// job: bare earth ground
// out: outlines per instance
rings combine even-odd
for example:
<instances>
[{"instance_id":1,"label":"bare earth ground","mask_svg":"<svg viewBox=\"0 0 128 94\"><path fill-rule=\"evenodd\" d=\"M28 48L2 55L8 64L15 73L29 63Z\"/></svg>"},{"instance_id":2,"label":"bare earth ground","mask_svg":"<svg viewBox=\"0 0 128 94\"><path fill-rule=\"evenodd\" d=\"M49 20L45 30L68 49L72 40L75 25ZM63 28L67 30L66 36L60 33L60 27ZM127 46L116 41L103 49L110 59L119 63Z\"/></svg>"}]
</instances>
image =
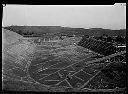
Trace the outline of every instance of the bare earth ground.
<instances>
[{"instance_id":1,"label":"bare earth ground","mask_svg":"<svg viewBox=\"0 0 128 94\"><path fill-rule=\"evenodd\" d=\"M108 79L109 78L104 77L100 70L109 65L110 63L109 61L107 64L105 60L101 60L101 62L94 63L91 61L95 61L95 58L91 58L97 55L97 53L95 53L86 49L76 45L74 42L70 41L67 40L55 42L46 42L41 44L43 45L37 45L29 43L17 43L12 45L8 45L6 51L4 52L3 65L3 89L5 90L18 91L44 91L55 92L59 91L63 92L68 91L75 91L73 90L79 91L79 88L89 88L93 89L97 88L104 89L108 89L108 84L112 83L112 80ZM97 86L98 85L94 82L100 82L99 83L103 82ZM97 81L94 81L94 79L97 79ZM111 87L113 89L114 87L115 86Z\"/></svg>"},{"instance_id":2,"label":"bare earth ground","mask_svg":"<svg viewBox=\"0 0 128 94\"><path fill-rule=\"evenodd\" d=\"M30 71L33 71L37 74L35 75L31 74L34 76L38 78L32 78L35 80L41 79L42 75L46 75L50 74L59 70L63 68L63 67L67 67L81 60L91 56L95 54L81 47L79 47L75 45L66 45L62 47L61 46L59 43L52 46L42 45L44 46L36 46L35 51L34 49L34 53L32 57L32 58L36 58L31 62L29 69L29 71L30 75L32 72ZM21 79L20 77L24 77L26 74L25 72L24 74L22 73L27 71L23 71L25 64L26 66L27 60L24 60L24 63L19 60L22 63L16 64L18 63L13 63L18 59L16 58L20 56L18 55L22 55L23 58L25 58L26 53L25 47L27 45L23 44L17 44L19 45L14 45L4 54L5 56L4 65L5 74L11 73L12 74L17 75L13 78ZM44 67L42 68L48 68L48 69L43 71L41 73L37 72L42 70L39 70L39 68L40 68ZM36 67L38 67L39 66L38 71L37 69L36 71ZM20 69L20 68L23 70L19 71L21 70L17 70ZM33 67L34 65L34 68L31 68L31 66ZM24 49L25 51L21 51ZM22 60L24 59L18 58ZM9 77L13 77L12 75ZM11 59L12 61L12 62L10 61ZM30 53L28 50L27 51ZM6 64L9 63L11 64ZM15 66L16 68L13 67ZM44 72L44 74L42 73ZM25 78L21 78L23 79ZM85 50L82 50L83 49ZM85 53L86 52L88 53ZM11 62L8 62L9 61ZM17 74L16 72L17 71Z\"/></svg>"}]
</instances>

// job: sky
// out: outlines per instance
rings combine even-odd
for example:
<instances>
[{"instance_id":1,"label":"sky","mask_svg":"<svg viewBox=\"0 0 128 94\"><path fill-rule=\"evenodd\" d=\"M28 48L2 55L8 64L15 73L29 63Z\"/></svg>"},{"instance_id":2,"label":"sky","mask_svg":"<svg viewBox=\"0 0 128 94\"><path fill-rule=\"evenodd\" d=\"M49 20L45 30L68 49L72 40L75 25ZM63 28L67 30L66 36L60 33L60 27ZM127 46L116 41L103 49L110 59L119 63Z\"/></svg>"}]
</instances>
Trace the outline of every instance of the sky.
<instances>
[{"instance_id":1,"label":"sky","mask_svg":"<svg viewBox=\"0 0 128 94\"><path fill-rule=\"evenodd\" d=\"M7 6L3 8L3 15L2 26L18 25L22 26L26 25L29 26L60 26L64 27L81 28L100 28L117 30L122 29L126 29L126 7L125 3L117 3L114 5L5 5Z\"/></svg>"}]
</instances>

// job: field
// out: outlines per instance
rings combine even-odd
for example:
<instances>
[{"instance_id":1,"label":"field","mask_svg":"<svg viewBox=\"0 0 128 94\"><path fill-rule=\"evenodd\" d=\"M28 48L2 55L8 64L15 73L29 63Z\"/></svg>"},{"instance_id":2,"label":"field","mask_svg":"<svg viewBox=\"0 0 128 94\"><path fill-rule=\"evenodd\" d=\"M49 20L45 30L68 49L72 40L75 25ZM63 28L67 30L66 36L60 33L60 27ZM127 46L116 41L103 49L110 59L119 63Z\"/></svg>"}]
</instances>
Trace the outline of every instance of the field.
<instances>
[{"instance_id":1,"label":"field","mask_svg":"<svg viewBox=\"0 0 128 94\"><path fill-rule=\"evenodd\" d=\"M14 44L10 47L11 49L4 54L3 65L4 66L3 71L4 85L3 89L7 90L18 91L57 91L67 91L68 89L72 89L69 91L79 90L77 91L82 90L86 88L91 89L109 89L109 88L113 89L117 87L120 88L124 88L125 86L125 79L121 77L125 77L125 72L123 73L117 71L119 70L116 70L118 66L122 66L124 68L124 64L118 65L118 63L117 63L117 67L110 66L113 61L112 62L110 58L115 58L113 62L119 62L124 60L125 63L125 57L122 55L126 53L125 51L123 52L104 57L95 58L98 54L85 48L81 47L77 45L78 39L76 38L75 37L76 41L69 38L63 40L51 42L47 41L47 42L42 41L41 43L29 43L25 44L25 43ZM27 46L20 47L18 46L22 44L27 45L28 48L23 48ZM115 71L111 70L112 75L111 73L107 70L113 68ZM121 86L117 83L122 83ZM118 59L114 57L118 56ZM106 71L106 75L105 73L104 71ZM116 74L117 72L118 76ZM112 85L109 84L112 83Z\"/></svg>"},{"instance_id":2,"label":"field","mask_svg":"<svg viewBox=\"0 0 128 94\"><path fill-rule=\"evenodd\" d=\"M48 43L44 43L47 45L37 45L35 48L33 55L33 60L32 58L31 63L28 68L29 75L36 81L42 84L46 81L44 81L41 80L44 76L51 75L55 72L60 71L60 70L63 71L62 69L64 69L64 72L59 73L59 75L63 75L63 78L62 76L61 81L65 79L67 73L67 75L68 75L70 71L74 73L81 69L82 68L79 68L75 70L73 67L77 62L95 55L95 53L91 52L90 53L87 49L77 46L78 45L73 45L73 43L70 44L70 43L65 44L61 42L55 43L50 42ZM5 67L6 69L5 74L7 74L6 72L8 72L7 70L11 70L14 75L19 75L17 76L23 77L28 74L26 74L24 72L24 76L22 70L21 72L17 69L12 67L14 66L18 67L20 70L22 67L19 68L18 64L17 65L14 63L6 64L8 63L7 58L8 56L6 55L7 56L6 58ZM54 83L54 80L51 79L51 81L47 81L45 85L47 85L49 82L52 86L52 83ZM17 46L14 46L15 48L16 49ZM13 49L10 50L15 50L14 49L13 47ZM57 73L56 76L58 76L59 77ZM42 44L44 44L43 42ZM12 52L14 51L10 51ZM10 56L12 55L8 55ZM56 46L57 45L59 46ZM83 51L85 52L82 52ZM43 70L44 69L46 70ZM18 73L20 74L17 74ZM33 78L34 77L36 78Z\"/></svg>"}]
</instances>

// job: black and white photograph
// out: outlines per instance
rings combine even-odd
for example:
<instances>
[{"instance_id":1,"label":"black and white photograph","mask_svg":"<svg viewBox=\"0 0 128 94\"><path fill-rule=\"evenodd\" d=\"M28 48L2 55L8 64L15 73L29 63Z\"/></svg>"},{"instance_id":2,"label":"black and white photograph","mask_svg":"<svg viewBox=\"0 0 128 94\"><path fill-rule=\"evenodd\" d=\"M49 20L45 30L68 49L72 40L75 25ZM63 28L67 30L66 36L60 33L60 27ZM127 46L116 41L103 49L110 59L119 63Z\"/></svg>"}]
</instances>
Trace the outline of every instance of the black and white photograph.
<instances>
[{"instance_id":1,"label":"black and white photograph","mask_svg":"<svg viewBox=\"0 0 128 94\"><path fill-rule=\"evenodd\" d=\"M126 3L116 3L113 5L29 5L7 4L3 7L2 30L2 91L15 92L36 92L34 93L43 92L91 92L95 93L99 92L101 93L108 92L112 94L126 94L127 77L126 60Z\"/></svg>"}]
</instances>

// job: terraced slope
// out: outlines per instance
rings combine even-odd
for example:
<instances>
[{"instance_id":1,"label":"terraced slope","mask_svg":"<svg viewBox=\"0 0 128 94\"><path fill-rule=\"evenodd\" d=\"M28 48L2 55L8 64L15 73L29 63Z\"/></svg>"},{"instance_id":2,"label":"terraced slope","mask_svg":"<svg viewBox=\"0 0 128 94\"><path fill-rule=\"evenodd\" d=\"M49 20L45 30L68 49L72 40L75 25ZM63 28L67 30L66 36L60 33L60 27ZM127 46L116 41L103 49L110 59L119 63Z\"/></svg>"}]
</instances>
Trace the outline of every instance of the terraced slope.
<instances>
[{"instance_id":1,"label":"terraced slope","mask_svg":"<svg viewBox=\"0 0 128 94\"><path fill-rule=\"evenodd\" d=\"M69 58L63 56L58 58L53 59L47 62L43 62L43 60L41 58L36 60L35 59L33 60L32 61L28 70L30 77L34 79L36 81L44 85L49 86L61 86L69 88L81 88L85 86L89 82L97 75L99 75L100 72L101 74L101 70L105 68L107 66L113 62L109 61L105 61L113 57L114 57L118 54L120 55L126 52L121 52L123 53L118 53L110 56L99 59L88 61L88 59L87 57L83 57L85 58L78 61L77 62L69 57ZM35 63L37 62L41 62L39 64Z\"/></svg>"},{"instance_id":2,"label":"terraced slope","mask_svg":"<svg viewBox=\"0 0 128 94\"><path fill-rule=\"evenodd\" d=\"M3 72L2 74L14 79L21 79L21 77L23 77L27 75L26 71L25 70L30 58L29 58L33 52L34 48L34 46L29 44L30 43L25 43L23 40L22 42L18 40L21 39L21 40L24 39L22 36L12 31L7 30L3 29L3 34L2 49L3 47L2 52L2 66Z\"/></svg>"},{"instance_id":3,"label":"terraced slope","mask_svg":"<svg viewBox=\"0 0 128 94\"><path fill-rule=\"evenodd\" d=\"M3 37L2 35L3 41L3 43L7 45L8 43L8 45L14 43L18 41L18 39L22 39L24 37L12 31L8 30L2 28L2 33Z\"/></svg>"},{"instance_id":4,"label":"terraced slope","mask_svg":"<svg viewBox=\"0 0 128 94\"><path fill-rule=\"evenodd\" d=\"M112 45L114 44L110 43L109 43L101 41L96 40L91 38L87 38L83 37L82 39L78 44L78 45L86 48L98 53L106 56L109 55L116 53L116 47Z\"/></svg>"},{"instance_id":5,"label":"terraced slope","mask_svg":"<svg viewBox=\"0 0 128 94\"><path fill-rule=\"evenodd\" d=\"M91 57L95 57L97 54L84 48L80 47L76 45L65 45L65 47L62 47L62 45L60 45L56 47L49 45L47 50L46 45L39 46L37 45L33 50L33 46L22 43L18 43L9 47L11 48L7 50L5 54L4 63L4 68L3 75L9 77L5 79L9 79L18 80L25 82L32 83L37 83L43 86L50 87L55 87L62 88L60 87L69 88L78 90L91 89L109 89L109 88L113 89L117 87L120 88L124 88L125 86L125 70L120 69L122 70L119 71L115 69L117 69L119 64L123 67L122 63L120 62L126 62L125 59L125 55L126 51L114 54L104 57L96 59ZM115 62L116 62L117 67L109 66ZM108 75L110 75L110 78L107 78ZM123 84L118 84L119 82ZM111 70L111 69L111 68L115 70ZM99 84L100 82L100 86L98 86ZM105 73L106 70L106 75Z\"/></svg>"}]
</instances>

